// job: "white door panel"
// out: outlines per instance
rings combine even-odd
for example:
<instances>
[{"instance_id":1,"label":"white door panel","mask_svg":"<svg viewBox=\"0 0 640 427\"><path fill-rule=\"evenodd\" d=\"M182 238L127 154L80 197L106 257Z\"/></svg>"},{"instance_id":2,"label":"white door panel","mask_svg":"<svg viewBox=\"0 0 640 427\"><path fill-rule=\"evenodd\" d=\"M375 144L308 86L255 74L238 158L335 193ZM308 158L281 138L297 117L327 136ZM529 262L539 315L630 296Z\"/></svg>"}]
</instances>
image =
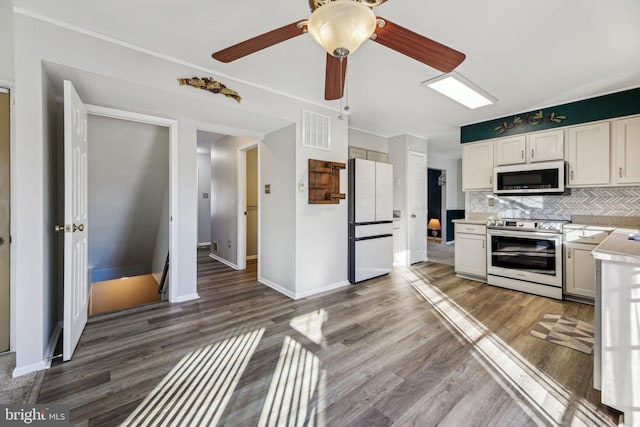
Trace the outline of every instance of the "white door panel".
<instances>
[{"instance_id":1,"label":"white door panel","mask_svg":"<svg viewBox=\"0 0 640 427\"><path fill-rule=\"evenodd\" d=\"M374 236L388 234L392 234L393 230L393 223L389 222L389 223L376 224L360 225L355 227L355 237L357 238L370 236Z\"/></svg>"},{"instance_id":2,"label":"white door panel","mask_svg":"<svg viewBox=\"0 0 640 427\"><path fill-rule=\"evenodd\" d=\"M63 331L63 360L70 360L87 322L89 284L87 260L88 249L87 240L88 227L87 202L87 111L70 81L64 81L64 215L65 224L64 241L64 308Z\"/></svg>"},{"instance_id":3,"label":"white door panel","mask_svg":"<svg viewBox=\"0 0 640 427\"><path fill-rule=\"evenodd\" d=\"M375 209L376 215L376 221L393 221L393 167L391 164L383 163L375 163L376 173L375 177L376 195L376 205Z\"/></svg>"},{"instance_id":4,"label":"white door panel","mask_svg":"<svg viewBox=\"0 0 640 427\"><path fill-rule=\"evenodd\" d=\"M409 152L408 173L408 196L409 216L408 220L409 234L410 262L412 264L426 260L427 244L426 246L427 231L426 227L427 223L426 216L427 184L427 163L425 154L416 152Z\"/></svg>"},{"instance_id":5,"label":"white door panel","mask_svg":"<svg viewBox=\"0 0 640 427\"><path fill-rule=\"evenodd\" d=\"M355 159L355 189L356 193L355 202L355 222L358 223L375 221L376 194L375 187L375 163L371 161Z\"/></svg>"},{"instance_id":6,"label":"white door panel","mask_svg":"<svg viewBox=\"0 0 640 427\"><path fill-rule=\"evenodd\" d=\"M355 281L357 282L385 274L389 273L392 269L393 259L393 239L391 235L390 237L377 238L355 241Z\"/></svg>"}]
</instances>

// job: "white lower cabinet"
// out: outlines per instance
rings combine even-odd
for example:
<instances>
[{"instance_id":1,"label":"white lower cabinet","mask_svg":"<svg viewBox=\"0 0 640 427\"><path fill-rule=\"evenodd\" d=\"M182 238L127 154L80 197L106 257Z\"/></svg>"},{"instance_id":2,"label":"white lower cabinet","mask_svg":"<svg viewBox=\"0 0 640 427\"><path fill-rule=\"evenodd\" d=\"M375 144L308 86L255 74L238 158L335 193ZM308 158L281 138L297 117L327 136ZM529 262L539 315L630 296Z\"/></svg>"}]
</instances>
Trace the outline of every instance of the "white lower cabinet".
<instances>
[{"instance_id":1,"label":"white lower cabinet","mask_svg":"<svg viewBox=\"0 0 640 427\"><path fill-rule=\"evenodd\" d=\"M596 262L590 253L595 249L596 245L573 243L564 243L565 277L565 294L568 296L577 296L591 299L595 299L596 267Z\"/></svg>"},{"instance_id":2,"label":"white lower cabinet","mask_svg":"<svg viewBox=\"0 0 640 427\"><path fill-rule=\"evenodd\" d=\"M482 281L486 281L487 270L486 253L487 255L486 242L486 225L470 224L457 222L455 225L455 271L458 276Z\"/></svg>"}]
</instances>

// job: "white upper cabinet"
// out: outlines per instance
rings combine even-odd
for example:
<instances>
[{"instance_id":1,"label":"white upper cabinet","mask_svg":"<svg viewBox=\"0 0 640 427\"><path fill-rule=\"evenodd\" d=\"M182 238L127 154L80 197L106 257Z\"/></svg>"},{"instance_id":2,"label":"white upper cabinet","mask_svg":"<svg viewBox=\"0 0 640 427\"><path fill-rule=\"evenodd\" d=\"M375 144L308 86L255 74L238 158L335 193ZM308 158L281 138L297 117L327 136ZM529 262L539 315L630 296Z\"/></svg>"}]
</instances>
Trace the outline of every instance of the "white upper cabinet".
<instances>
[{"instance_id":1,"label":"white upper cabinet","mask_svg":"<svg viewBox=\"0 0 640 427\"><path fill-rule=\"evenodd\" d=\"M564 160L564 130L560 129L561 130L546 131L527 135L526 142L526 154L527 162L537 162L557 160Z\"/></svg>"},{"instance_id":2,"label":"white upper cabinet","mask_svg":"<svg viewBox=\"0 0 640 427\"><path fill-rule=\"evenodd\" d=\"M640 183L640 117L633 118L622 120L615 122L615 144L616 150L614 174L616 184L636 184Z\"/></svg>"},{"instance_id":3,"label":"white upper cabinet","mask_svg":"<svg viewBox=\"0 0 640 427\"><path fill-rule=\"evenodd\" d=\"M495 166L515 164L526 163L526 139L525 135L520 135L512 137L496 139L494 142Z\"/></svg>"},{"instance_id":4,"label":"white upper cabinet","mask_svg":"<svg viewBox=\"0 0 640 427\"><path fill-rule=\"evenodd\" d=\"M489 190L493 188L493 169L494 163L493 140L476 143L467 143L463 144L462 157L462 183L463 191L482 190Z\"/></svg>"},{"instance_id":5,"label":"white upper cabinet","mask_svg":"<svg viewBox=\"0 0 640 427\"><path fill-rule=\"evenodd\" d=\"M568 132L568 182L570 186L608 185L610 181L610 127L608 122L595 124L571 127Z\"/></svg>"},{"instance_id":6,"label":"white upper cabinet","mask_svg":"<svg viewBox=\"0 0 640 427\"><path fill-rule=\"evenodd\" d=\"M564 156L564 130L547 131L511 137L496 139L494 143L495 161L495 166L558 160L563 160Z\"/></svg>"}]
</instances>

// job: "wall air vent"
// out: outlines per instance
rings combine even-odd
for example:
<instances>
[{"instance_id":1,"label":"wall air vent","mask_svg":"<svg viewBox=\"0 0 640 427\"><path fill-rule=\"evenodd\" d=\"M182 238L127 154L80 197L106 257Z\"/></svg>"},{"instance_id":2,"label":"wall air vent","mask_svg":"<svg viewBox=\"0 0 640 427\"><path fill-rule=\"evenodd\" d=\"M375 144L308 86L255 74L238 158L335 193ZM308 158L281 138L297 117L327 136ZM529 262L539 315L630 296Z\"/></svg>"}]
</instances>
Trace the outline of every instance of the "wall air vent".
<instances>
[{"instance_id":1,"label":"wall air vent","mask_svg":"<svg viewBox=\"0 0 640 427\"><path fill-rule=\"evenodd\" d=\"M326 150L330 150L330 117L309 111L303 110L302 141L303 146Z\"/></svg>"}]
</instances>

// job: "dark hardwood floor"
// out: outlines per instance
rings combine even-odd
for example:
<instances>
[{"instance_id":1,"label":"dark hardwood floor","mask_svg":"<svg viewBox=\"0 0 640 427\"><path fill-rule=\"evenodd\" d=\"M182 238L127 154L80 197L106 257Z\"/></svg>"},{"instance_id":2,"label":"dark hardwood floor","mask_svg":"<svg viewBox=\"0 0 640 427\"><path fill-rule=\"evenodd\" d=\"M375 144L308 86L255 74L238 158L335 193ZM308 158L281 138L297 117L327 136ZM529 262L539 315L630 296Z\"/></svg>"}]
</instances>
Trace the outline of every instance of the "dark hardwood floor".
<instances>
[{"instance_id":1,"label":"dark hardwood floor","mask_svg":"<svg viewBox=\"0 0 640 427\"><path fill-rule=\"evenodd\" d=\"M617 425L617 412L602 405L592 385L592 356L530 336L527 331L546 313L563 314L580 320L593 321L593 306L553 300L489 286L455 277L451 266L430 262L396 270L387 276L295 302L256 282L256 263L250 263L246 271L236 272L198 251L198 300L174 305L158 304L91 318L71 362L54 364L46 373L38 402L68 405L73 425L226 425L230 426L283 425L371 426L384 425L518 426L539 425Z\"/></svg>"}]
</instances>

